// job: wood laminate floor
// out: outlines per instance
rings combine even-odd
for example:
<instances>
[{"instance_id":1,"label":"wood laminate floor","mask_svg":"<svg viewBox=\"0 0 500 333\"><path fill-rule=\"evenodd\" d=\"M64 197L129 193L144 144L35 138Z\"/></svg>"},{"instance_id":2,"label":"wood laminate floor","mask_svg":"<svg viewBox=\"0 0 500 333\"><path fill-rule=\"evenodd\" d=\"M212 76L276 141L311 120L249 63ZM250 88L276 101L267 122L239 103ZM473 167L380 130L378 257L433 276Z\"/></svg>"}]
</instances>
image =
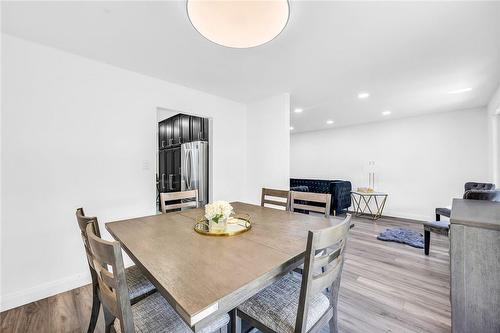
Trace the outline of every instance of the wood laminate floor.
<instances>
[{"instance_id":1,"label":"wood laminate floor","mask_svg":"<svg viewBox=\"0 0 500 333\"><path fill-rule=\"evenodd\" d=\"M424 256L423 250L396 243L378 241L375 235L389 227L402 227L414 229L422 232L422 226L393 219L382 219L375 222L365 219L355 218L348 243L339 299L339 332L433 332L450 332L449 270L448 237L432 234L430 256ZM1 333L22 332L86 332L90 315L91 299L91 289L88 285L0 313L0 329ZM95 332L104 332L102 311ZM325 327L324 332L329 332Z\"/></svg>"}]
</instances>

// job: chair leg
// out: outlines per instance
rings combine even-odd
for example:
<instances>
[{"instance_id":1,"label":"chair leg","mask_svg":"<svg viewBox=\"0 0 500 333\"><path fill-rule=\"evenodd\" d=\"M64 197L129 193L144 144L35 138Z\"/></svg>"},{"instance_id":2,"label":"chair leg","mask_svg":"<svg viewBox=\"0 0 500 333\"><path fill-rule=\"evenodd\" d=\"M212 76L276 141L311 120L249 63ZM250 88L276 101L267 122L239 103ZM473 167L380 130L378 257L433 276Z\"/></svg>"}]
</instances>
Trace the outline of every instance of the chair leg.
<instances>
[{"instance_id":1,"label":"chair leg","mask_svg":"<svg viewBox=\"0 0 500 333\"><path fill-rule=\"evenodd\" d=\"M436 214L435 218L436 216L436 221L440 221L440 216L441 215L437 214Z\"/></svg>"},{"instance_id":2,"label":"chair leg","mask_svg":"<svg viewBox=\"0 0 500 333\"><path fill-rule=\"evenodd\" d=\"M233 309L230 314L231 322L231 333L241 333L241 319L237 314L237 309Z\"/></svg>"},{"instance_id":3,"label":"chair leg","mask_svg":"<svg viewBox=\"0 0 500 333\"><path fill-rule=\"evenodd\" d=\"M88 328L87 333L93 333L98 319L100 308L100 301L98 295L98 285L96 284L94 285L93 286L93 300L90 320Z\"/></svg>"},{"instance_id":4,"label":"chair leg","mask_svg":"<svg viewBox=\"0 0 500 333\"><path fill-rule=\"evenodd\" d=\"M103 308L104 312L105 326L105 333L109 333L111 332L111 328L113 325L115 318L104 306Z\"/></svg>"},{"instance_id":5,"label":"chair leg","mask_svg":"<svg viewBox=\"0 0 500 333\"><path fill-rule=\"evenodd\" d=\"M424 230L424 249L425 255L429 255L430 241L430 230Z\"/></svg>"},{"instance_id":6,"label":"chair leg","mask_svg":"<svg viewBox=\"0 0 500 333\"><path fill-rule=\"evenodd\" d=\"M332 317L329 321L329 332L332 333L338 333L337 315L337 311L336 308L332 311L334 311L334 313Z\"/></svg>"}]
</instances>

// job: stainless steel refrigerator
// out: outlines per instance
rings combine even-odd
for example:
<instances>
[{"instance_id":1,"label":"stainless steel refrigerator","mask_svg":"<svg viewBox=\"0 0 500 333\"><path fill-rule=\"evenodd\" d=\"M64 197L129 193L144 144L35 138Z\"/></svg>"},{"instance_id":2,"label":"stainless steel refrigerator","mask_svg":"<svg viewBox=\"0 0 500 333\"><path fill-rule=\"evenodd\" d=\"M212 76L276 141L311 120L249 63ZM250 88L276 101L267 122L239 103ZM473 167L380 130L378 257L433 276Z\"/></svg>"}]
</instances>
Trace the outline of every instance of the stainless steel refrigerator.
<instances>
[{"instance_id":1,"label":"stainless steel refrigerator","mask_svg":"<svg viewBox=\"0 0 500 333\"><path fill-rule=\"evenodd\" d=\"M203 207L208 201L208 142L202 141L195 141L193 142L185 143L181 145L181 190L184 191L198 189L198 195L199 207Z\"/></svg>"}]
</instances>

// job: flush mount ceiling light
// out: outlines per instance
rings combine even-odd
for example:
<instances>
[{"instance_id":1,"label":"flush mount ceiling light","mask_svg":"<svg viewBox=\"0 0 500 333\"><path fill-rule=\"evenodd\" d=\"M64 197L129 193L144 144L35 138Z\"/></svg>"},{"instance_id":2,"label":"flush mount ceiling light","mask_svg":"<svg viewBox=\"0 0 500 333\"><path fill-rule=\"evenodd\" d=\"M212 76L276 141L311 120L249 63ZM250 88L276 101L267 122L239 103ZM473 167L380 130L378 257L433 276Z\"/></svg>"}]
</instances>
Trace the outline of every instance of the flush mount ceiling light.
<instances>
[{"instance_id":1,"label":"flush mount ceiling light","mask_svg":"<svg viewBox=\"0 0 500 333\"><path fill-rule=\"evenodd\" d=\"M290 126L290 129L291 131L295 129L294 128L293 126Z\"/></svg>"},{"instance_id":2,"label":"flush mount ceiling light","mask_svg":"<svg viewBox=\"0 0 500 333\"><path fill-rule=\"evenodd\" d=\"M326 124L330 125L334 123L334 121L332 120L328 120L327 119Z\"/></svg>"},{"instance_id":3,"label":"flush mount ceiling light","mask_svg":"<svg viewBox=\"0 0 500 333\"><path fill-rule=\"evenodd\" d=\"M302 113L303 111L303 109L299 108L297 108L293 111L296 113Z\"/></svg>"},{"instance_id":4,"label":"flush mount ceiling light","mask_svg":"<svg viewBox=\"0 0 500 333\"><path fill-rule=\"evenodd\" d=\"M469 87L460 89L457 90L449 91L448 94L457 94L471 91L473 89Z\"/></svg>"},{"instance_id":5,"label":"flush mount ceiling light","mask_svg":"<svg viewBox=\"0 0 500 333\"><path fill-rule=\"evenodd\" d=\"M362 92L358 93L358 98L361 99L365 99L369 97L371 95L367 92Z\"/></svg>"},{"instance_id":6,"label":"flush mount ceiling light","mask_svg":"<svg viewBox=\"0 0 500 333\"><path fill-rule=\"evenodd\" d=\"M250 0L216 1L218 0L187 0L187 13L190 20L195 29L203 36L214 43L224 46L234 48L248 48L261 45L270 41L280 34L287 24L289 16L289 4L287 0L260 1Z\"/></svg>"},{"instance_id":7,"label":"flush mount ceiling light","mask_svg":"<svg viewBox=\"0 0 500 333\"><path fill-rule=\"evenodd\" d=\"M383 117L384 116L387 116L391 114L391 111L390 110L386 110L382 112Z\"/></svg>"}]
</instances>

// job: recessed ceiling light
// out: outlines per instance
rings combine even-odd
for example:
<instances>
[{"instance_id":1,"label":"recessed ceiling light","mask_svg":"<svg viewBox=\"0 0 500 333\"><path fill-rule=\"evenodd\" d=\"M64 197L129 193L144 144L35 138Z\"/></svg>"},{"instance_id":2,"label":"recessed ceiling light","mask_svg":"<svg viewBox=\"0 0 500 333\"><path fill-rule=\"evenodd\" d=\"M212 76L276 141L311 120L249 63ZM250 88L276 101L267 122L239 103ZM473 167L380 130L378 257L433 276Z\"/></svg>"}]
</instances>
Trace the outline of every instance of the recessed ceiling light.
<instances>
[{"instance_id":1,"label":"recessed ceiling light","mask_svg":"<svg viewBox=\"0 0 500 333\"><path fill-rule=\"evenodd\" d=\"M334 121L332 120L328 120L327 119L326 124L330 125L334 123Z\"/></svg>"},{"instance_id":2,"label":"recessed ceiling light","mask_svg":"<svg viewBox=\"0 0 500 333\"><path fill-rule=\"evenodd\" d=\"M292 126L290 126L290 130L294 130L294 127Z\"/></svg>"},{"instance_id":3,"label":"recessed ceiling light","mask_svg":"<svg viewBox=\"0 0 500 333\"><path fill-rule=\"evenodd\" d=\"M371 95L367 92L362 92L358 93L358 98L361 99L365 99L369 97Z\"/></svg>"},{"instance_id":4,"label":"recessed ceiling light","mask_svg":"<svg viewBox=\"0 0 500 333\"><path fill-rule=\"evenodd\" d=\"M473 89L470 87L466 87L468 88L456 89L458 90L449 91L448 94L457 94L471 91Z\"/></svg>"},{"instance_id":5,"label":"recessed ceiling light","mask_svg":"<svg viewBox=\"0 0 500 333\"><path fill-rule=\"evenodd\" d=\"M293 111L296 113L302 113L303 111L303 109L301 108L297 108Z\"/></svg>"},{"instance_id":6,"label":"recessed ceiling light","mask_svg":"<svg viewBox=\"0 0 500 333\"><path fill-rule=\"evenodd\" d=\"M266 43L270 41L280 34L287 24L289 17L290 9L288 0L260 1L221 1L187 0L187 14L193 26L202 36L215 43L223 46L235 48L248 48L258 46Z\"/></svg>"},{"instance_id":7,"label":"recessed ceiling light","mask_svg":"<svg viewBox=\"0 0 500 333\"><path fill-rule=\"evenodd\" d=\"M391 114L391 111L387 110L386 110L381 113L383 114L381 115L386 116Z\"/></svg>"}]
</instances>

